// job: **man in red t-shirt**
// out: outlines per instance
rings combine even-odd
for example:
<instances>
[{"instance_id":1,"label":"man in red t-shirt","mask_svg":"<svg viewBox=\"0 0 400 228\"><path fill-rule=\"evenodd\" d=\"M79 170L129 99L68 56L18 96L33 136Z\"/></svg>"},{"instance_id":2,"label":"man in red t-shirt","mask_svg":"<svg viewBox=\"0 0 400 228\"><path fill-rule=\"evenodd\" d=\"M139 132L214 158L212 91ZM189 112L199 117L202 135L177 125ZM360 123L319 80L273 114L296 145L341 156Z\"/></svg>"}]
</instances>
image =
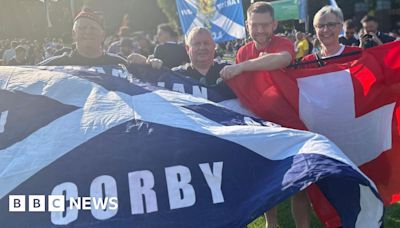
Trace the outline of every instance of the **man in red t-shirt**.
<instances>
[{"instance_id":1,"label":"man in red t-shirt","mask_svg":"<svg viewBox=\"0 0 400 228\"><path fill-rule=\"evenodd\" d=\"M273 70L284 68L290 64L295 57L294 46L292 42L285 38L273 35L274 30L277 28L277 21L274 20L274 14L272 6L265 2L256 2L250 6L247 12L247 16L248 20L246 25L253 41L240 48L235 59L237 64L228 66L222 69L220 73L222 78L225 80L230 79L246 71Z\"/></svg>"},{"instance_id":2,"label":"man in red t-shirt","mask_svg":"<svg viewBox=\"0 0 400 228\"><path fill-rule=\"evenodd\" d=\"M289 40L285 38L273 35L274 30L277 28L277 21L274 20L274 11L271 5L266 2L255 2L247 9L247 16L248 20L246 26L253 41L240 48L235 59L237 64L224 67L220 73L221 76L235 92L240 100L246 107L262 117L260 114L264 109L257 108L258 99L263 96L264 91L268 91L272 95L268 98L274 102L280 102L279 98L273 98L274 91L269 82L270 78L255 71L269 71L284 68L290 64L295 58L294 44ZM292 206L293 216L297 227L310 227L309 216L309 205L306 194L303 191L293 197ZM268 223L268 227L277 227L276 207L266 213L266 218ZM283 110L275 110L279 112Z\"/></svg>"}]
</instances>

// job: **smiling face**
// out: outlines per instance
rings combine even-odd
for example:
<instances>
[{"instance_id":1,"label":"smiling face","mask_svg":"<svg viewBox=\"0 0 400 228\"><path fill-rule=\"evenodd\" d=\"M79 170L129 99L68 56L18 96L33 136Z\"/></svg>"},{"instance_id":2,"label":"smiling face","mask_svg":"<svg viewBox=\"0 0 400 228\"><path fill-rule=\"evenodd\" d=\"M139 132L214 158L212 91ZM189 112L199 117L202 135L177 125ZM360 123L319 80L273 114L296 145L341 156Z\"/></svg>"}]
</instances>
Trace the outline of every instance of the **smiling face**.
<instances>
[{"instance_id":1,"label":"smiling face","mask_svg":"<svg viewBox=\"0 0 400 228\"><path fill-rule=\"evenodd\" d=\"M251 13L248 18L247 25L248 30L251 37L254 41L256 44L257 48L262 48L266 46L271 38L273 34L273 33L277 26L277 22L273 19L270 13Z\"/></svg>"},{"instance_id":2,"label":"smiling face","mask_svg":"<svg viewBox=\"0 0 400 228\"><path fill-rule=\"evenodd\" d=\"M314 27L316 31L316 34L318 39L324 47L335 46L333 45L339 44L338 39L339 36L341 32L342 26L342 22L341 24L340 20L335 14L331 13L327 13L320 16L316 16L318 17L314 19Z\"/></svg>"},{"instance_id":3,"label":"smiling face","mask_svg":"<svg viewBox=\"0 0 400 228\"><path fill-rule=\"evenodd\" d=\"M105 33L102 27L96 22L90 19L86 18L79 18L79 19L75 21L73 28L73 37L77 44L78 49L82 48L87 49L97 49L102 50L102 44L105 38Z\"/></svg>"},{"instance_id":4,"label":"smiling face","mask_svg":"<svg viewBox=\"0 0 400 228\"><path fill-rule=\"evenodd\" d=\"M187 45L186 48L188 54L192 64L196 67L204 68L205 67L209 67L213 62L215 51L215 46L216 48L215 42L214 42L210 33L206 31L198 31L192 36Z\"/></svg>"}]
</instances>

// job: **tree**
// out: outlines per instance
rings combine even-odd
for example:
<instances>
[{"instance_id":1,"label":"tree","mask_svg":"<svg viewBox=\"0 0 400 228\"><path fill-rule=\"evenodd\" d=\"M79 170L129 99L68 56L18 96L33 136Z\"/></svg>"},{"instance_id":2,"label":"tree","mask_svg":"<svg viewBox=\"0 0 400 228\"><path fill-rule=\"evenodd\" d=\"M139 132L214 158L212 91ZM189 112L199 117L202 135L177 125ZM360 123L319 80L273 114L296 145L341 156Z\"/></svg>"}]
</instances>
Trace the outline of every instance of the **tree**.
<instances>
[{"instance_id":1,"label":"tree","mask_svg":"<svg viewBox=\"0 0 400 228\"><path fill-rule=\"evenodd\" d=\"M177 11L176 1L174 0L157 0L157 3L160 8L167 17L170 23L177 27L179 27L180 22L179 24L178 22L179 20L178 16Z\"/></svg>"}]
</instances>

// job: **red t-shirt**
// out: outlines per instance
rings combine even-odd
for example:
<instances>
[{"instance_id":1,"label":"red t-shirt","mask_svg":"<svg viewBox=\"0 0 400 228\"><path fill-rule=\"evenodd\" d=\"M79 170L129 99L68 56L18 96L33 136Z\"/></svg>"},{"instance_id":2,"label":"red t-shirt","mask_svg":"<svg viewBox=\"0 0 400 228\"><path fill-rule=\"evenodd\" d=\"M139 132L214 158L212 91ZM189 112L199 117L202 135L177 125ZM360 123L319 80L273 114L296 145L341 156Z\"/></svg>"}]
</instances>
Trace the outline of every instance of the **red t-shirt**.
<instances>
[{"instance_id":1,"label":"red t-shirt","mask_svg":"<svg viewBox=\"0 0 400 228\"><path fill-rule=\"evenodd\" d=\"M238 63L251 59L258 58L261 52L272 53L277 53L281 52L286 51L292 56L292 60L296 59L295 58L295 51L293 42L286 38L277 36L272 36L269 45L265 48L258 50L256 49L254 41L248 43L240 48L237 53L236 58L236 63Z\"/></svg>"},{"instance_id":2,"label":"red t-shirt","mask_svg":"<svg viewBox=\"0 0 400 228\"><path fill-rule=\"evenodd\" d=\"M304 125L299 118L297 114L280 92L269 72L264 70L265 71L258 71L244 72L230 80L227 83L235 93L243 105L261 118L289 127L300 129L305 129ZM283 37L273 36L268 46L261 50L256 50L254 42L251 42L240 48L236 57L236 62L238 63L259 57L261 52L272 53L276 53L286 51L290 53L294 61L295 57L294 45L291 41Z\"/></svg>"},{"instance_id":3,"label":"red t-shirt","mask_svg":"<svg viewBox=\"0 0 400 228\"><path fill-rule=\"evenodd\" d=\"M350 62L358 59L361 57L362 53L360 52L360 53L352 55L334 59L325 60L322 57L322 61L326 64L340 64ZM343 46L343 50L339 51L339 53L333 56L338 56L353 52L359 51L362 51L362 48L353 46ZM304 57L303 56L302 62L307 62L317 60L316 55L314 54L310 54ZM319 67L319 63L315 63L311 64L304 65L300 68L315 68Z\"/></svg>"}]
</instances>

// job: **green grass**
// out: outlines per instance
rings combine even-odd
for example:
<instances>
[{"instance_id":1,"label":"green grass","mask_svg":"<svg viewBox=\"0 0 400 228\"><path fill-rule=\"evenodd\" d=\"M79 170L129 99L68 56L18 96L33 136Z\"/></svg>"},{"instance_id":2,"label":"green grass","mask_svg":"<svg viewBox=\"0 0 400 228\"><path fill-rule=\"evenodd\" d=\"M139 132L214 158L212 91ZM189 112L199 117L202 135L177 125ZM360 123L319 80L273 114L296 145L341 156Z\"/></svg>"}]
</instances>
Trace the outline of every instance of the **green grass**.
<instances>
[{"instance_id":1,"label":"green grass","mask_svg":"<svg viewBox=\"0 0 400 228\"><path fill-rule=\"evenodd\" d=\"M294 222L291 215L290 204L290 200L287 200L278 206L278 219L279 227L284 228L295 228ZM396 228L400 227L400 203L396 203L386 208L384 223L384 228ZM265 220L262 215L255 220L251 223L247 225L247 228L265 228ZM323 228L324 226L319 222L313 213L311 216L311 228Z\"/></svg>"}]
</instances>

